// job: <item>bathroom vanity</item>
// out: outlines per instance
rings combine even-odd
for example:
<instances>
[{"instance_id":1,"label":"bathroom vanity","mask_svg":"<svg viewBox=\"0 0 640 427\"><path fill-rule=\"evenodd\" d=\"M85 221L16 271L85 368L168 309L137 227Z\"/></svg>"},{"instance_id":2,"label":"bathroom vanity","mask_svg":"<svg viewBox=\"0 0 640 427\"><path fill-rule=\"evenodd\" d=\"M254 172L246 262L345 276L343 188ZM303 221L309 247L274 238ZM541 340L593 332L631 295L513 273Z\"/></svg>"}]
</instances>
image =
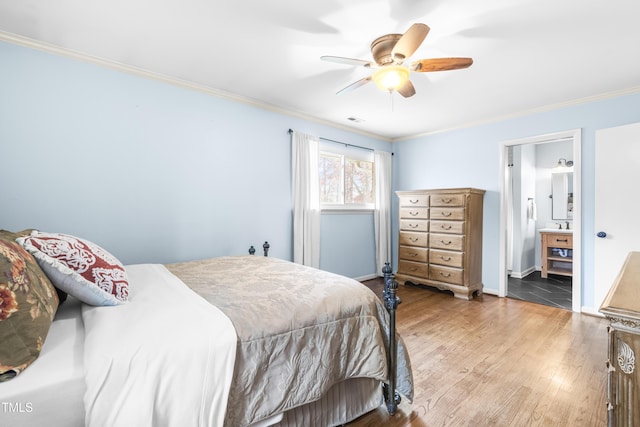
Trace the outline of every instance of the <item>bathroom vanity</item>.
<instances>
[{"instance_id":1,"label":"bathroom vanity","mask_svg":"<svg viewBox=\"0 0 640 427\"><path fill-rule=\"evenodd\" d=\"M572 230L560 229L540 229L542 253L541 256L542 263L541 278L547 278L549 274L553 274L565 276L572 276L573 268L573 235Z\"/></svg>"}]
</instances>

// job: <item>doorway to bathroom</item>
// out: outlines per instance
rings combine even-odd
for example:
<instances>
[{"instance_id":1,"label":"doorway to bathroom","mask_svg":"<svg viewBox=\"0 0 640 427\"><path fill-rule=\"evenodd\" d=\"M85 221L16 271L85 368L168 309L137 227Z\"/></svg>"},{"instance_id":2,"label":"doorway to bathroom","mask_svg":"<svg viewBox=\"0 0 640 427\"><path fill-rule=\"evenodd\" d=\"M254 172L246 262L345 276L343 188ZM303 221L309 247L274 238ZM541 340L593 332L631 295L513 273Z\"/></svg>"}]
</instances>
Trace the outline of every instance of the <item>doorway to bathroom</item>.
<instances>
[{"instance_id":1,"label":"doorway to bathroom","mask_svg":"<svg viewBox=\"0 0 640 427\"><path fill-rule=\"evenodd\" d=\"M580 259L580 148L581 140L580 129L505 142L502 146L501 177L501 274L498 295L580 312L581 302Z\"/></svg>"}]
</instances>

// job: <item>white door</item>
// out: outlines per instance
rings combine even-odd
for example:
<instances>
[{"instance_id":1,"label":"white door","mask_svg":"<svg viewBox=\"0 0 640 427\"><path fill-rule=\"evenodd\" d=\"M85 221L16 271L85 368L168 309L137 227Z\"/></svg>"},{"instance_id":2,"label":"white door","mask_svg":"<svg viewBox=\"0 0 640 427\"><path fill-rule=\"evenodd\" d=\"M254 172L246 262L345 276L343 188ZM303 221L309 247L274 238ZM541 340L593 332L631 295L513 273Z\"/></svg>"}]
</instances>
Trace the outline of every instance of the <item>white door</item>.
<instances>
[{"instance_id":1,"label":"white door","mask_svg":"<svg viewBox=\"0 0 640 427\"><path fill-rule=\"evenodd\" d=\"M640 122L629 125L605 129L596 131L595 169L595 258L595 270L594 309L598 310L629 252L640 251Z\"/></svg>"}]
</instances>

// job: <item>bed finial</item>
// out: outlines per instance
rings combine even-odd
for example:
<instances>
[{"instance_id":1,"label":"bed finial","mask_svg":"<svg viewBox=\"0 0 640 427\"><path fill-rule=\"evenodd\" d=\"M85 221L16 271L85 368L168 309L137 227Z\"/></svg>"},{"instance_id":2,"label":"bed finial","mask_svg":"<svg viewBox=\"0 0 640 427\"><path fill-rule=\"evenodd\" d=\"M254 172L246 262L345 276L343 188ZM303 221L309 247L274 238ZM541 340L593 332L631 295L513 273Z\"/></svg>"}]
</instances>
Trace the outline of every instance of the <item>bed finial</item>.
<instances>
[{"instance_id":1,"label":"bed finial","mask_svg":"<svg viewBox=\"0 0 640 427\"><path fill-rule=\"evenodd\" d=\"M266 240L264 244L263 243L264 256L266 257L268 256L268 252L270 247L269 243Z\"/></svg>"},{"instance_id":2,"label":"bed finial","mask_svg":"<svg viewBox=\"0 0 640 427\"><path fill-rule=\"evenodd\" d=\"M384 281L386 285L387 279L391 276L392 270L392 269L389 262L385 262L383 268L382 267L382 272L384 276Z\"/></svg>"},{"instance_id":3,"label":"bed finial","mask_svg":"<svg viewBox=\"0 0 640 427\"><path fill-rule=\"evenodd\" d=\"M254 255L256 250L255 249L253 245L251 245L249 249L249 253L250 255Z\"/></svg>"}]
</instances>

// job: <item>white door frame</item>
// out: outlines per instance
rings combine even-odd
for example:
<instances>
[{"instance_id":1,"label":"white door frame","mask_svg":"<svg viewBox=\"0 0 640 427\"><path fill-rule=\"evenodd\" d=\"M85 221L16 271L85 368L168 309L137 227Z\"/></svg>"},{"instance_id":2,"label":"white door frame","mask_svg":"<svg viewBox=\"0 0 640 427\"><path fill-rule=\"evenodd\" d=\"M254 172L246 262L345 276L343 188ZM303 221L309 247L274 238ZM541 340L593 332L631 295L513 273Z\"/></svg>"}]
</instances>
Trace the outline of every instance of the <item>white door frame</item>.
<instances>
[{"instance_id":1,"label":"white door frame","mask_svg":"<svg viewBox=\"0 0 640 427\"><path fill-rule=\"evenodd\" d=\"M573 169L574 175L573 184L574 188L573 243L573 266L572 289L572 311L581 313L582 293L581 266L582 244L581 220L582 214L581 191L581 149L582 141L580 128L572 130L537 136L505 141L500 144L500 230L499 260L499 282L498 297L506 297L507 291L507 212L506 177L506 167L508 147L527 144L534 144L554 141L554 140L571 138L573 142L573 154L574 162Z\"/></svg>"}]
</instances>

